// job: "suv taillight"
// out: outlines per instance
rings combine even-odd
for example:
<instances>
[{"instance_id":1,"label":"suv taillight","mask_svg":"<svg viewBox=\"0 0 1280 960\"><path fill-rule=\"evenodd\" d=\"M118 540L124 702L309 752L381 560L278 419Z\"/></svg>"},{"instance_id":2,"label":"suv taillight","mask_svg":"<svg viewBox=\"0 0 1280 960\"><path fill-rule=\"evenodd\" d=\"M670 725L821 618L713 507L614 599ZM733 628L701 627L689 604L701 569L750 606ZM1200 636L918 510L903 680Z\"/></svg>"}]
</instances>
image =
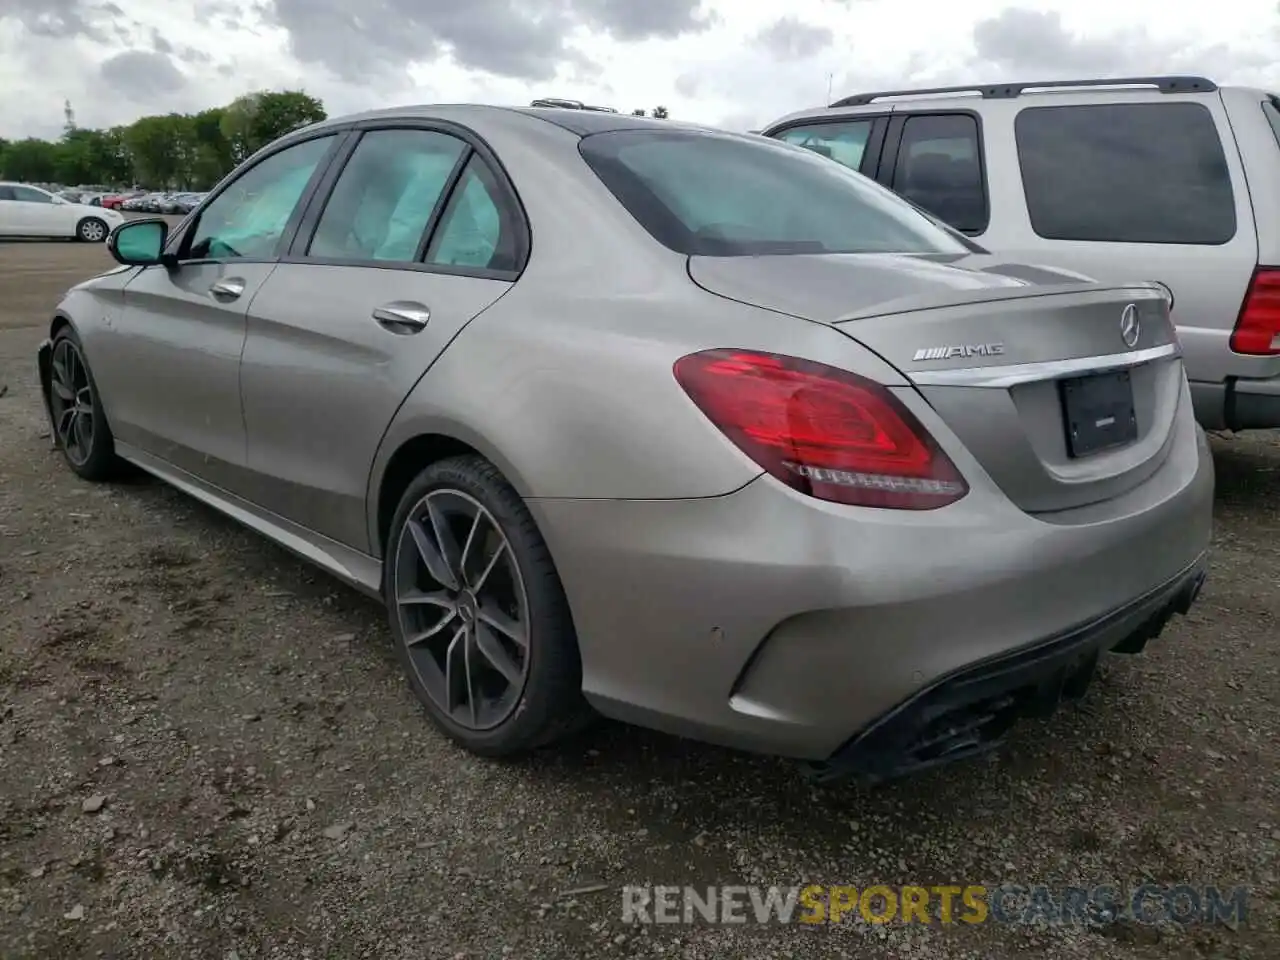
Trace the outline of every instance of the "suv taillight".
<instances>
[{"instance_id":1,"label":"suv taillight","mask_svg":"<svg viewBox=\"0 0 1280 960\"><path fill-rule=\"evenodd\" d=\"M1253 275L1238 318L1230 339L1230 349L1239 354L1266 356L1280 355L1280 268L1259 267Z\"/></svg>"},{"instance_id":2,"label":"suv taillight","mask_svg":"<svg viewBox=\"0 0 1280 960\"><path fill-rule=\"evenodd\" d=\"M710 421L768 473L802 493L826 500L860 506L918 510L933 509L958 501L969 491L957 468L915 416L881 384L842 370L788 356L718 348L685 356L673 366L676 380Z\"/></svg>"}]
</instances>

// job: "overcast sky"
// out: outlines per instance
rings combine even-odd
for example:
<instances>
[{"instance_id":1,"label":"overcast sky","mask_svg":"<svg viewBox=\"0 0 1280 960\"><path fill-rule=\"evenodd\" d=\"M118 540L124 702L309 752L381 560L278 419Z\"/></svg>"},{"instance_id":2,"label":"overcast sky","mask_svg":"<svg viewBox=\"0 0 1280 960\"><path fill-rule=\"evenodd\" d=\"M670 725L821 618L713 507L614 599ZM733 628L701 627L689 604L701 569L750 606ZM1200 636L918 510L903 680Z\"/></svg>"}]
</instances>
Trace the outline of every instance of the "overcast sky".
<instances>
[{"instance_id":1,"label":"overcast sky","mask_svg":"<svg viewBox=\"0 0 1280 960\"><path fill-rule=\"evenodd\" d=\"M1276 0L1219 0L1210 4L1159 0L1061 0L1054 2L979 0L470 0L19 0L0 0L0 137L57 136L65 98L71 100L80 126L109 126L149 113L193 110L224 103L254 88L301 88L323 99L331 115L392 104L471 101L526 104L533 96L568 96L624 109L665 105L676 118L746 129L826 99L830 75L836 96L871 88L943 83L1182 72L1280 89L1280 13Z\"/></svg>"}]
</instances>

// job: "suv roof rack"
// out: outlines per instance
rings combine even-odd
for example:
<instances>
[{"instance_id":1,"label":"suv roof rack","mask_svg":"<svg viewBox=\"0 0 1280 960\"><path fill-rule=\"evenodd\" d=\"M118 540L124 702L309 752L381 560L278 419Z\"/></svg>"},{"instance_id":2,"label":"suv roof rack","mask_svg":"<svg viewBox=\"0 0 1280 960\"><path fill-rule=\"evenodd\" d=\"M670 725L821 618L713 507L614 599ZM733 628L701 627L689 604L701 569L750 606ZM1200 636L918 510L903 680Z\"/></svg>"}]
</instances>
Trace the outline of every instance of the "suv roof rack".
<instances>
[{"instance_id":1,"label":"suv roof rack","mask_svg":"<svg viewBox=\"0 0 1280 960\"><path fill-rule=\"evenodd\" d=\"M529 103L531 107L547 107L552 108L584 110L598 112L614 113L618 112L615 108L589 105L581 101L561 98L538 98Z\"/></svg>"},{"instance_id":2,"label":"suv roof rack","mask_svg":"<svg viewBox=\"0 0 1280 960\"><path fill-rule=\"evenodd\" d=\"M830 107L864 106L885 98L969 93L978 94L985 99L1003 99L1016 98L1025 92L1066 88L1095 87L1130 87L1139 86L1154 87L1162 93L1212 92L1219 88L1208 78L1193 76L1149 76L1143 77L1048 81L988 85L969 85L884 91L852 95L831 103Z\"/></svg>"}]
</instances>

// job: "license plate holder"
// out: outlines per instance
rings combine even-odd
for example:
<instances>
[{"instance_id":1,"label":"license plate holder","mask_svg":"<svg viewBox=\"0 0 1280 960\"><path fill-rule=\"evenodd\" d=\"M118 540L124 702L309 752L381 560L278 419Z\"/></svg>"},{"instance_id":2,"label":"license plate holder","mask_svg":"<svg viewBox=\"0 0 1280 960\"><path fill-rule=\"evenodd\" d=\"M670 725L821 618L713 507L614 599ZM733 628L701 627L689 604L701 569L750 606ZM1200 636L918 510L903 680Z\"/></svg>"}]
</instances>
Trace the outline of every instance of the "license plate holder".
<instances>
[{"instance_id":1,"label":"license plate holder","mask_svg":"<svg viewBox=\"0 0 1280 960\"><path fill-rule=\"evenodd\" d=\"M1073 458L1079 458L1131 443L1138 435L1130 371L1124 371L1095 374L1059 381L1068 455Z\"/></svg>"}]
</instances>

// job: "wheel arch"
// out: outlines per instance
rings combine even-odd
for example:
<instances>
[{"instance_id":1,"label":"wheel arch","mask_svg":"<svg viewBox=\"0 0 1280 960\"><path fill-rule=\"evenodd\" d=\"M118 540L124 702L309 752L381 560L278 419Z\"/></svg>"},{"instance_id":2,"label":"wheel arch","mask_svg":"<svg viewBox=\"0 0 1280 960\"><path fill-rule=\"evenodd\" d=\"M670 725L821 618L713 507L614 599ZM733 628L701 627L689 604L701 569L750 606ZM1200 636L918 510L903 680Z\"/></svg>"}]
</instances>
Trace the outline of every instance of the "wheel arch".
<instances>
[{"instance_id":1,"label":"wheel arch","mask_svg":"<svg viewBox=\"0 0 1280 960\"><path fill-rule=\"evenodd\" d=\"M93 220L101 224L105 230L104 241L111 231L109 224L99 215L92 213L86 213L79 216L75 222L73 233L73 238L77 240L81 239L81 228L86 221Z\"/></svg>"},{"instance_id":2,"label":"wheel arch","mask_svg":"<svg viewBox=\"0 0 1280 960\"><path fill-rule=\"evenodd\" d=\"M37 364L41 393L46 412L51 416L50 397L52 374L52 348L54 340L63 329L70 329L76 333L74 325L67 315L58 310L50 321L48 339L39 346L37 353Z\"/></svg>"},{"instance_id":3,"label":"wheel arch","mask_svg":"<svg viewBox=\"0 0 1280 960\"><path fill-rule=\"evenodd\" d=\"M434 427L403 432L392 443L385 440L376 460L370 477L367 514L373 555L382 559L394 515L405 490L419 474L433 464L457 456L476 455L490 462L515 489L518 495L525 496L525 485L520 475L506 459L491 449L488 444L466 429Z\"/></svg>"}]
</instances>

